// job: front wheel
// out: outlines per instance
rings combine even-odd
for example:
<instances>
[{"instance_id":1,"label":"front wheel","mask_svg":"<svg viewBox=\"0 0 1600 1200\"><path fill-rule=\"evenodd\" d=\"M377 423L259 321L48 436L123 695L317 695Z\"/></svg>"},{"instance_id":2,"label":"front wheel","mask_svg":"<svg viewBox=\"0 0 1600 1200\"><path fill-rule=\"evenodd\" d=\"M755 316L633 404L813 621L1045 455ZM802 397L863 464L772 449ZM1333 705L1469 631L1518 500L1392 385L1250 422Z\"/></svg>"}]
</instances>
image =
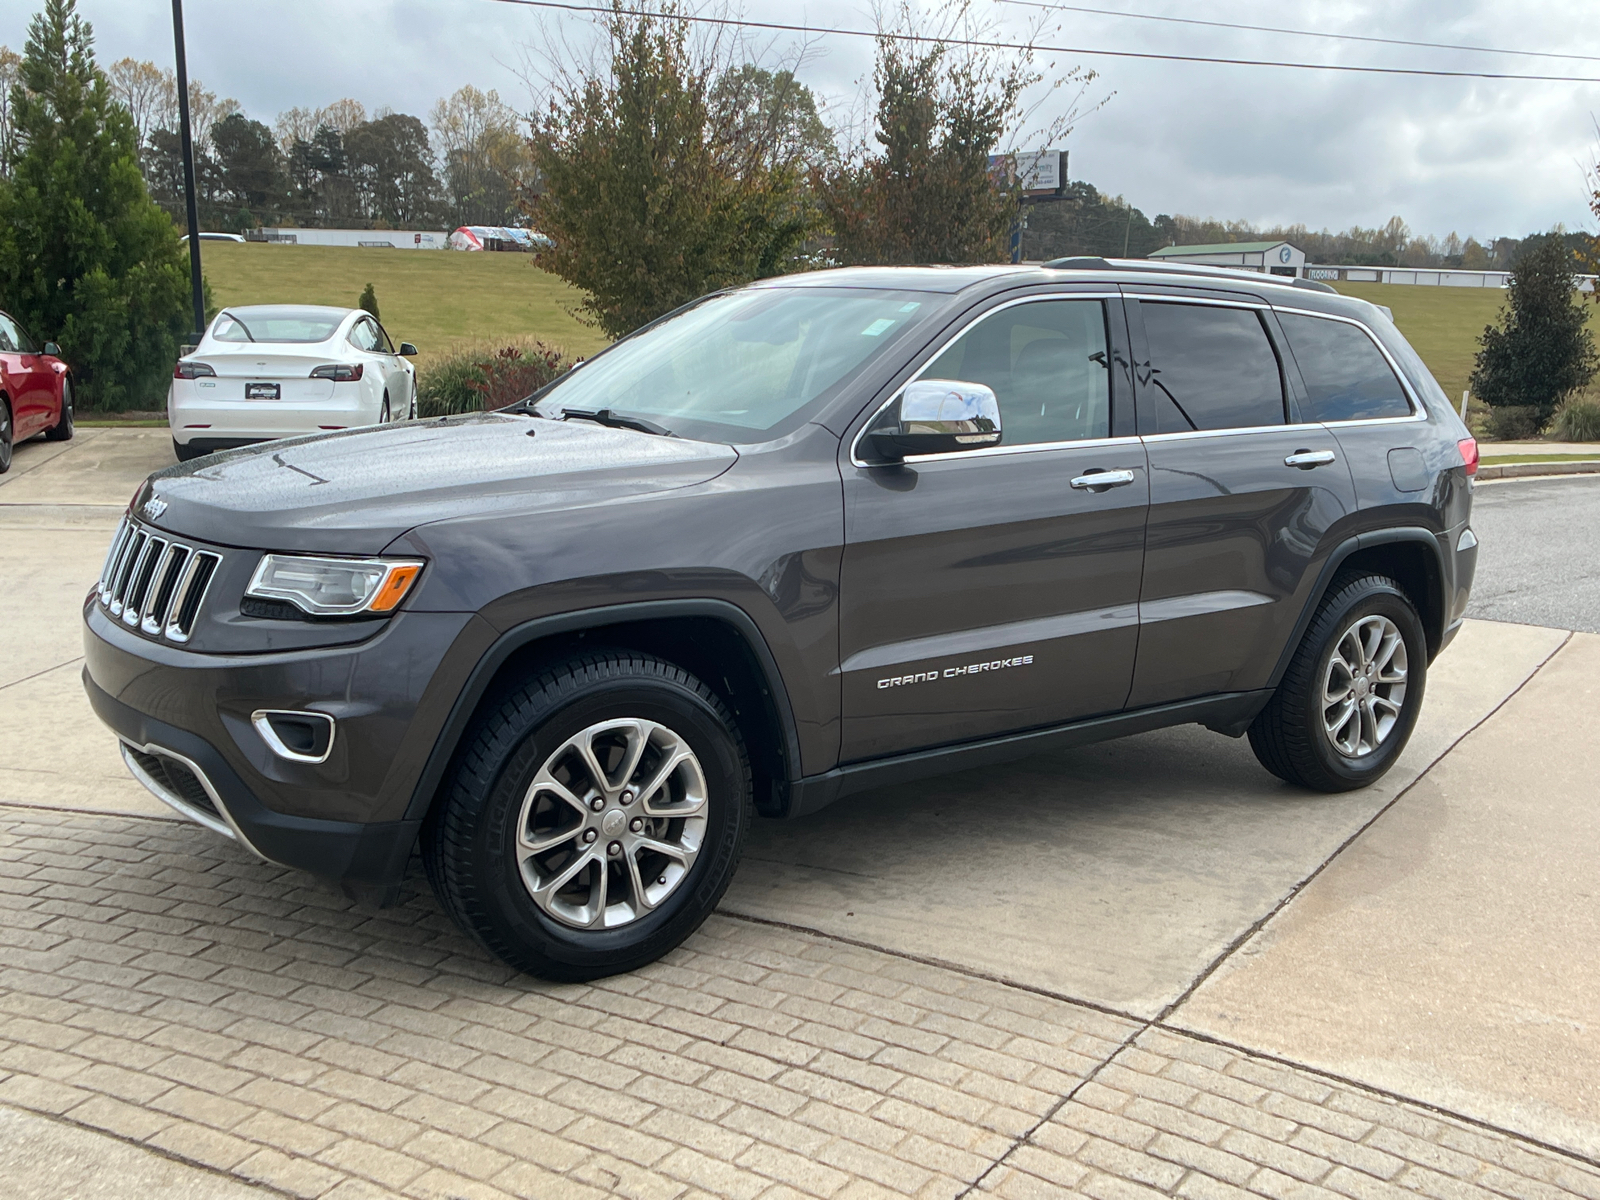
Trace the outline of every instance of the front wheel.
<instances>
[{"instance_id":1,"label":"front wheel","mask_svg":"<svg viewBox=\"0 0 1600 1200\"><path fill-rule=\"evenodd\" d=\"M57 423L46 432L46 439L52 441L66 441L73 437L75 426L74 398L70 378L63 378L60 411Z\"/></svg>"},{"instance_id":2,"label":"front wheel","mask_svg":"<svg viewBox=\"0 0 1600 1200\"><path fill-rule=\"evenodd\" d=\"M0 397L0 474L6 473L11 468L13 457L13 443L14 433L11 410L8 401Z\"/></svg>"},{"instance_id":3,"label":"front wheel","mask_svg":"<svg viewBox=\"0 0 1600 1200\"><path fill-rule=\"evenodd\" d=\"M628 971L658 959L686 939L714 909L733 876L754 807L747 754L725 706L709 688L680 668L648 655L617 651L576 657L524 685L481 721L424 830L424 865L438 900L461 927L509 965L547 979L577 981Z\"/></svg>"},{"instance_id":4,"label":"front wheel","mask_svg":"<svg viewBox=\"0 0 1600 1200\"><path fill-rule=\"evenodd\" d=\"M1262 766L1284 780L1322 792L1340 792L1368 786L1384 776L1409 740L1422 704L1427 668L1427 646L1422 624L1412 603L1394 580L1378 575L1349 575L1335 581L1308 628L1276 692L1249 729L1250 744Z\"/></svg>"},{"instance_id":5,"label":"front wheel","mask_svg":"<svg viewBox=\"0 0 1600 1200\"><path fill-rule=\"evenodd\" d=\"M384 394L379 419L379 424L385 424L390 423L391 415L390 401L387 393Z\"/></svg>"}]
</instances>

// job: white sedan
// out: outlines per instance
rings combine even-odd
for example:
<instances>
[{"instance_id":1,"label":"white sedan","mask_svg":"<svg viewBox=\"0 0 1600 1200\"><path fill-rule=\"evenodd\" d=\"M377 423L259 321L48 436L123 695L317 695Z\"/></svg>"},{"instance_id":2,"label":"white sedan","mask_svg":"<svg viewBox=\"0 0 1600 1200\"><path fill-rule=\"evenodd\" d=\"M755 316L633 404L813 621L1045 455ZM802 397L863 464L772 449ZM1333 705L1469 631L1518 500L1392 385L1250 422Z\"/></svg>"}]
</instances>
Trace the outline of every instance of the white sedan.
<instances>
[{"instance_id":1,"label":"white sedan","mask_svg":"<svg viewBox=\"0 0 1600 1200\"><path fill-rule=\"evenodd\" d=\"M193 352L177 360L168 400L169 425L178 459L188 460L210 452L286 437L379 424L416 415L416 368L405 359L418 353L411 343L393 344L377 320L363 310L313 306L263 305L228 308L217 315Z\"/></svg>"}]
</instances>

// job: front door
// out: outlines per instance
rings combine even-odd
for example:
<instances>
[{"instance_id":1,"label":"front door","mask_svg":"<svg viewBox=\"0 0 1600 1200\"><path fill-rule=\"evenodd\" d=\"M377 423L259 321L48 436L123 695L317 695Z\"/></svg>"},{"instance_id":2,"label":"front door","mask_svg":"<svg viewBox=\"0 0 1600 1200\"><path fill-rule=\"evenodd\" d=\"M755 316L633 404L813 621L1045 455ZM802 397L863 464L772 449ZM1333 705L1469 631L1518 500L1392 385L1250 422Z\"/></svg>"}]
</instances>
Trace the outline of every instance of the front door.
<instances>
[{"instance_id":1,"label":"front door","mask_svg":"<svg viewBox=\"0 0 1600 1200\"><path fill-rule=\"evenodd\" d=\"M1148 494L1144 449L1133 433L1124 378L1126 328L1118 301L1046 296L1005 304L973 322L918 372L918 377L981 383L993 389L1001 405L1002 443L998 447L908 458L902 465L869 465L845 443L846 544L841 579L843 762L977 739L1121 710L1129 690L1137 641L1137 602ZM1099 473L1116 482L1102 486L1087 482Z\"/></svg>"},{"instance_id":2,"label":"front door","mask_svg":"<svg viewBox=\"0 0 1600 1200\"><path fill-rule=\"evenodd\" d=\"M1301 423L1287 388L1276 323L1264 306L1146 296L1127 304L1137 363L1140 427L1149 456L1151 503L1140 612L1138 661L1129 705L1135 707L1266 687L1328 551L1329 530L1356 508L1351 472L1336 438L1319 423Z\"/></svg>"},{"instance_id":3,"label":"front door","mask_svg":"<svg viewBox=\"0 0 1600 1200\"><path fill-rule=\"evenodd\" d=\"M49 360L39 353L39 348L11 318L0 312L0 354L4 355L5 376L13 407L14 439L19 442L38 433L54 424L57 418L55 399L56 376Z\"/></svg>"}]
</instances>

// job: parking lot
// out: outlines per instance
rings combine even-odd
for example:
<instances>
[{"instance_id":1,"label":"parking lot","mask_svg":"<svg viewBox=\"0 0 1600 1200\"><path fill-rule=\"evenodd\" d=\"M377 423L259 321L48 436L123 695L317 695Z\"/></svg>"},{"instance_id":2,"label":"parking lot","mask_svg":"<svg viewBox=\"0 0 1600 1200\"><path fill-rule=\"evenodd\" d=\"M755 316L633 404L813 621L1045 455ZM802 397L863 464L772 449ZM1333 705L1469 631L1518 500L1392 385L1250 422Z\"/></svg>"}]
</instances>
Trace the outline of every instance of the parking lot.
<instances>
[{"instance_id":1,"label":"parking lot","mask_svg":"<svg viewBox=\"0 0 1600 1200\"><path fill-rule=\"evenodd\" d=\"M177 819L130 779L81 692L78 608L124 505L145 473L171 460L166 430L83 429L71 444L27 443L0 484L0 607L12 649L0 662L0 939L0 1179L9 1195L593 1196L1151 1196L1600 1198L1600 837L1599 636L1594 606L1593 479L1485 485L1478 609L1430 675L1423 718L1400 764L1375 788L1335 797L1299 792L1265 774L1244 743L1188 727L858 796L797 823L760 825L722 910L684 947L653 967L590 985L557 987L513 975L449 926L415 868L400 907L370 910ZM1557 532L1547 542L1525 537L1530 518Z\"/></svg>"}]
</instances>

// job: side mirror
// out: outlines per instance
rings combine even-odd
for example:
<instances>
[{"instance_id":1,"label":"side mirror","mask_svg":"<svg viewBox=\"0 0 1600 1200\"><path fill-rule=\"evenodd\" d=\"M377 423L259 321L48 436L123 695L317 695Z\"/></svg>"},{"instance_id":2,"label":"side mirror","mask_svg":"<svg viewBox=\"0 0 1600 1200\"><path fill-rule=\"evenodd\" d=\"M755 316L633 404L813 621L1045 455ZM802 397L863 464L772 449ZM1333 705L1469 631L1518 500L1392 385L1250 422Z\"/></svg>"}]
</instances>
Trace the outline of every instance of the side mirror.
<instances>
[{"instance_id":1,"label":"side mirror","mask_svg":"<svg viewBox=\"0 0 1600 1200\"><path fill-rule=\"evenodd\" d=\"M60 347L55 342L48 341L44 343L42 352L46 355L57 357L61 357L61 352Z\"/></svg>"},{"instance_id":2,"label":"side mirror","mask_svg":"<svg viewBox=\"0 0 1600 1200\"><path fill-rule=\"evenodd\" d=\"M919 380L907 385L897 402L888 407L869 435L876 452L889 461L898 461L908 455L951 452L999 445L1003 436L997 395L986 385L952 380Z\"/></svg>"},{"instance_id":3,"label":"side mirror","mask_svg":"<svg viewBox=\"0 0 1600 1200\"><path fill-rule=\"evenodd\" d=\"M406 357L416 356L419 352L417 348L414 344L407 342L401 342L398 351L398 355Z\"/></svg>"}]
</instances>

